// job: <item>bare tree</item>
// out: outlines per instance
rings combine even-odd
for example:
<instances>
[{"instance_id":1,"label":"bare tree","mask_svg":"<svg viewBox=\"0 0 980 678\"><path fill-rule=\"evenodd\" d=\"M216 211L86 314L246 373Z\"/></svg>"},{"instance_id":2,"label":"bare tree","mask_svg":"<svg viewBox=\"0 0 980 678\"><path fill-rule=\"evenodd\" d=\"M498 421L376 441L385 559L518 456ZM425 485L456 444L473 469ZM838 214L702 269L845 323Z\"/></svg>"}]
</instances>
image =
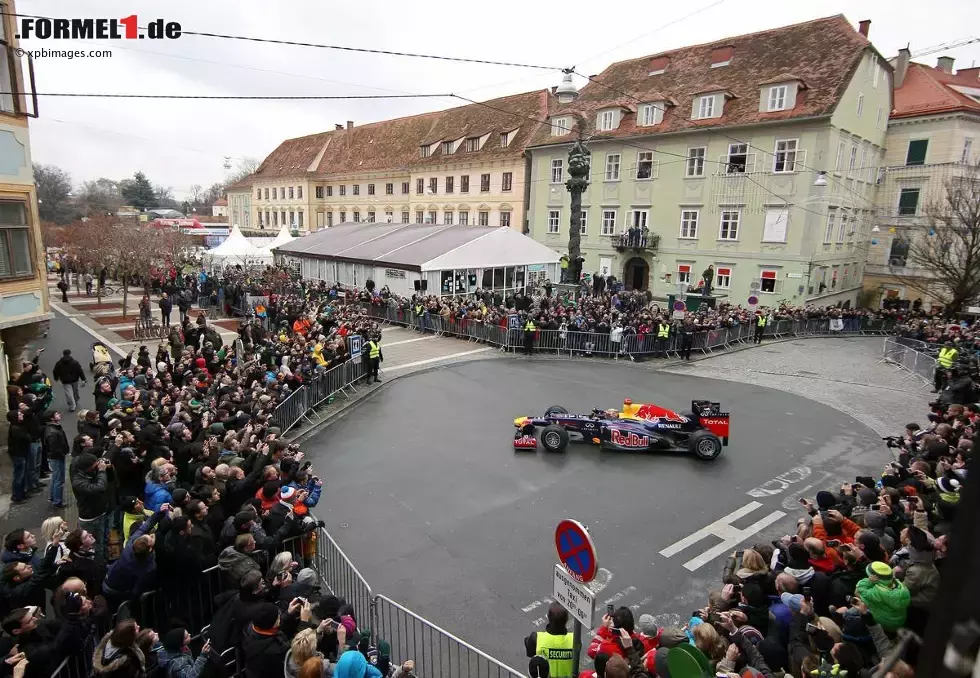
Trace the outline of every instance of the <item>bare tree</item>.
<instances>
[{"instance_id":1,"label":"bare tree","mask_svg":"<svg viewBox=\"0 0 980 678\"><path fill-rule=\"evenodd\" d=\"M980 164L967 167L964 173L947 179L940 198L925 207L923 224L910 228L903 238L908 247L907 264L914 269L920 269L924 275L913 276L897 271L895 275L907 286L938 299L944 304L944 310L949 314L957 313L965 306L980 297Z\"/></svg>"}]
</instances>

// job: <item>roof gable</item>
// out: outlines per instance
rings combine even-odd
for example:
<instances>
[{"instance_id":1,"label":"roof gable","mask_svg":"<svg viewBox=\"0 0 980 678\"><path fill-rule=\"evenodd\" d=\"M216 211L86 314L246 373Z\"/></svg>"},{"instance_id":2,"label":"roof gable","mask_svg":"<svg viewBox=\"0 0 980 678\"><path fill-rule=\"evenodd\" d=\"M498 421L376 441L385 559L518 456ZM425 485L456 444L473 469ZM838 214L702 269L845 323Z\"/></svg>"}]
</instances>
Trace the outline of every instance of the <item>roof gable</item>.
<instances>
[{"instance_id":1,"label":"roof gable","mask_svg":"<svg viewBox=\"0 0 980 678\"><path fill-rule=\"evenodd\" d=\"M894 93L894 109L891 114L892 118L914 117L939 113L961 111L972 111L980 114L980 103L953 87L980 87L980 80L968 77L966 73L948 74L936 68L914 62L909 64L906 75L901 87L897 88Z\"/></svg>"}]
</instances>

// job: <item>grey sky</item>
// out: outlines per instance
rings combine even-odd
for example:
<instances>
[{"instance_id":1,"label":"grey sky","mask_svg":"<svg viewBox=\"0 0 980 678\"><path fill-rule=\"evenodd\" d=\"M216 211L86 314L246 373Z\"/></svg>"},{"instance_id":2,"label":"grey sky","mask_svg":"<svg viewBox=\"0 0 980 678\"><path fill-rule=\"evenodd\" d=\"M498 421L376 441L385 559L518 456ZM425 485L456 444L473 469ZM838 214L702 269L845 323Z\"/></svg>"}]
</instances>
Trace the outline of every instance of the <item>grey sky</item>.
<instances>
[{"instance_id":1,"label":"grey sky","mask_svg":"<svg viewBox=\"0 0 980 678\"><path fill-rule=\"evenodd\" d=\"M371 0L350 3L298 0L273 3L257 0L145 0L138 3L115 0L17 0L20 13L75 18L122 18L137 11L141 25L159 17L190 30L560 66L572 65L585 74L597 73L613 61L843 12L852 23L870 17L872 42L888 57L909 42L914 51L978 34L970 31L980 24L980 4L951 0L934 0L927 5L907 0L828 0L818 3L747 0L693 0L688 3L630 3L623 5L568 0L560 3L501 0L492 4L423 0L411 3ZM559 84L559 72L352 53L190 36L175 40L99 41L26 40L25 49L111 49L111 59L36 59L37 91L220 95L329 95L455 92L478 100ZM120 100L41 97L40 119L32 122L33 160L62 166L78 181L104 176L119 179L142 168L154 183L172 187L179 198L194 184L208 185L224 177L223 156L264 158L282 139L322 131L350 119L358 124L457 105L452 99L290 102ZM960 67L980 62L980 43L947 51ZM939 53L920 59L932 65Z\"/></svg>"}]
</instances>

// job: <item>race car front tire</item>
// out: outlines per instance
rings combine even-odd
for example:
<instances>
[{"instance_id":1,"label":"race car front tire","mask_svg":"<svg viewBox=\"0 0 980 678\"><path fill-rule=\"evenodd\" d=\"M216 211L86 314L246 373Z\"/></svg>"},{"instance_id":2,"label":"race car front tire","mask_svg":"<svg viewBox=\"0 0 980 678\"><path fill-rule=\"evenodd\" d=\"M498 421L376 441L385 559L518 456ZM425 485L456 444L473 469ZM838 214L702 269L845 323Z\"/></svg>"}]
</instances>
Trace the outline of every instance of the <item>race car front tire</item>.
<instances>
[{"instance_id":1,"label":"race car front tire","mask_svg":"<svg viewBox=\"0 0 980 678\"><path fill-rule=\"evenodd\" d=\"M700 459L706 461L711 461L717 458L720 454L722 450L722 440L708 430L700 430L692 434L689 439L689 449Z\"/></svg>"},{"instance_id":2,"label":"race car front tire","mask_svg":"<svg viewBox=\"0 0 980 678\"><path fill-rule=\"evenodd\" d=\"M541 429L539 439L543 448L548 452L561 453L565 451L569 442L569 434L563 427L556 425L550 425Z\"/></svg>"},{"instance_id":3,"label":"race car front tire","mask_svg":"<svg viewBox=\"0 0 980 678\"><path fill-rule=\"evenodd\" d=\"M544 417L550 417L556 415L566 415L570 412L564 407L559 405L554 405L549 407L545 410Z\"/></svg>"}]
</instances>

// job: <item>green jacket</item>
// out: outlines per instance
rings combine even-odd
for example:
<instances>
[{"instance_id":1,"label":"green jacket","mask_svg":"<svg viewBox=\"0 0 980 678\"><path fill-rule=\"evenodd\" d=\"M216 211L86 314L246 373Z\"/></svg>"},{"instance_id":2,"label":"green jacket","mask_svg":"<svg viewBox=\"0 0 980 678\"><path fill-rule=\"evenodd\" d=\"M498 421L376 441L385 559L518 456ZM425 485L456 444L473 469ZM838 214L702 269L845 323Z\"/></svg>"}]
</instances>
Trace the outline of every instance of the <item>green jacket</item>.
<instances>
[{"instance_id":1,"label":"green jacket","mask_svg":"<svg viewBox=\"0 0 980 678\"><path fill-rule=\"evenodd\" d=\"M907 587L899 581L872 583L868 577L857 582L856 592L860 598L867 606L875 621L887 631L894 631L903 626L906 620L906 613L911 601L911 596Z\"/></svg>"}]
</instances>

